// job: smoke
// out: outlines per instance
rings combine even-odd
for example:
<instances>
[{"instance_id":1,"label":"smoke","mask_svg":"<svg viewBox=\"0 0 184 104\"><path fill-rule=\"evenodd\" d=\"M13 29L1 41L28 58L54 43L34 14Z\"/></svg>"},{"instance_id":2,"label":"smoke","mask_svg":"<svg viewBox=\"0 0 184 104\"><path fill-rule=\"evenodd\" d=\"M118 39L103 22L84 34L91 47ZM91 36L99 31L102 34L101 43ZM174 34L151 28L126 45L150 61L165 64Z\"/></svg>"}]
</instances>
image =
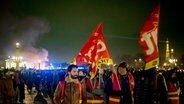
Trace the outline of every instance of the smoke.
<instances>
[{"instance_id":1,"label":"smoke","mask_svg":"<svg viewBox=\"0 0 184 104\"><path fill-rule=\"evenodd\" d=\"M42 68L45 67L47 62L49 61L48 56L48 51L47 50L42 48L42 49L39 50L35 48L27 48L27 50L26 50L21 54L23 55L25 64L27 64L28 67L33 67L38 68L38 66L39 68L38 63L41 63L41 66Z\"/></svg>"},{"instance_id":2,"label":"smoke","mask_svg":"<svg viewBox=\"0 0 184 104\"><path fill-rule=\"evenodd\" d=\"M20 22L19 26L18 26L17 30L20 35L20 39L23 40L24 40L23 43L25 46L34 46L37 41L39 38L50 30L49 24L44 19L33 17L28 17L26 18L21 21Z\"/></svg>"},{"instance_id":3,"label":"smoke","mask_svg":"<svg viewBox=\"0 0 184 104\"><path fill-rule=\"evenodd\" d=\"M1 37L0 41L1 45L0 46L6 56L14 55L15 53L15 43L18 42L20 43L20 53L24 60L25 60L34 64L34 63L38 63L38 60L41 60L42 62L49 61L48 56L49 54L47 50L43 48L35 48L36 44L42 36L50 31L50 26L46 19L37 17L30 16L26 17L17 17L10 14L11 13L7 13L0 17L0 33L4 38L3 40ZM5 43L4 44L4 45L1 44Z\"/></svg>"}]
</instances>

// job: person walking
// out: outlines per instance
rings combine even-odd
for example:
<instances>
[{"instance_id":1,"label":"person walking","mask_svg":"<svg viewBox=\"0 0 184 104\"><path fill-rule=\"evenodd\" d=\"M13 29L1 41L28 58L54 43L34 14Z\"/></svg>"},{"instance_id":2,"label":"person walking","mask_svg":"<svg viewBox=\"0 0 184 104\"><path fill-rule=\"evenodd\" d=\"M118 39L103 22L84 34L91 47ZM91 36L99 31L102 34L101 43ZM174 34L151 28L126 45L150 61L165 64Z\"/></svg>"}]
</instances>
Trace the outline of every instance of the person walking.
<instances>
[{"instance_id":1,"label":"person walking","mask_svg":"<svg viewBox=\"0 0 184 104\"><path fill-rule=\"evenodd\" d=\"M67 74L64 80L61 80L58 84L56 88L54 93L54 97L53 99L55 104L86 104L87 99L86 98L86 91L83 86L78 79L78 66L73 64L72 64L68 66L67 70Z\"/></svg>"},{"instance_id":2,"label":"person walking","mask_svg":"<svg viewBox=\"0 0 184 104\"><path fill-rule=\"evenodd\" d=\"M134 93L134 79L133 75L129 72L128 71L127 65L126 62L124 62L120 63L117 67L117 69L115 69L115 73L114 71L111 76L108 80L105 86L105 92L108 96L107 104L134 104L133 91Z\"/></svg>"}]
</instances>

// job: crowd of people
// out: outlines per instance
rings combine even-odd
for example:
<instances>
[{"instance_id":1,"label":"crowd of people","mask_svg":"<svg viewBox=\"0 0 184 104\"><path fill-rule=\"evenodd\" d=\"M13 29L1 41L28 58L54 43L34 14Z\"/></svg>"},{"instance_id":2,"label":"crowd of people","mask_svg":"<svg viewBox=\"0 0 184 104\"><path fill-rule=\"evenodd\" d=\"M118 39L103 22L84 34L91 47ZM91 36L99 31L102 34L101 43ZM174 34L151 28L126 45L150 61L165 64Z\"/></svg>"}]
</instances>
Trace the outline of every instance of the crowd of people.
<instances>
[{"instance_id":1,"label":"crowd of people","mask_svg":"<svg viewBox=\"0 0 184 104\"><path fill-rule=\"evenodd\" d=\"M0 70L0 104L24 104L25 96L25 90L30 94L36 93L34 100L34 104L47 104L47 101L43 98L50 98L52 104L184 104L184 71L176 67L172 67L166 70L154 68L148 70L144 70L132 68L128 67L127 62L123 62L117 65L113 65L110 69L98 69L96 75L93 79L91 76L92 75L91 68L85 70L83 69L79 69L77 65L72 64L68 66L67 70L47 70L27 69L23 69L18 71L13 69L4 69Z\"/></svg>"}]
</instances>

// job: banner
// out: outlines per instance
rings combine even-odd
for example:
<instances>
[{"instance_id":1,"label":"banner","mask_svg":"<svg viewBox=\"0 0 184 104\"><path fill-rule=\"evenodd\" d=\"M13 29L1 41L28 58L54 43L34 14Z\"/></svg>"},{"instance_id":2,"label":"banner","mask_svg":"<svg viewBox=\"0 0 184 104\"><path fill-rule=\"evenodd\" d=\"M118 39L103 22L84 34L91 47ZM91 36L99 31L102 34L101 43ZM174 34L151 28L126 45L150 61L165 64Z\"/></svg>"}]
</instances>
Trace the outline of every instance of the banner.
<instances>
[{"instance_id":1,"label":"banner","mask_svg":"<svg viewBox=\"0 0 184 104\"><path fill-rule=\"evenodd\" d=\"M145 70L147 70L154 67L159 64L159 58L158 41L158 31L159 23L160 7L160 3L151 14L150 16L145 23L141 30L140 34L139 43L144 53L145 60L146 64L145 66Z\"/></svg>"},{"instance_id":2,"label":"banner","mask_svg":"<svg viewBox=\"0 0 184 104\"><path fill-rule=\"evenodd\" d=\"M101 69L101 65L104 64L111 64L113 63L108 50L107 47L107 45L104 38L102 31L102 24L98 24L95 30L87 41L82 48L75 58L75 63L78 64L87 64L85 63L91 64L91 79L95 77L97 70L97 69Z\"/></svg>"}]
</instances>

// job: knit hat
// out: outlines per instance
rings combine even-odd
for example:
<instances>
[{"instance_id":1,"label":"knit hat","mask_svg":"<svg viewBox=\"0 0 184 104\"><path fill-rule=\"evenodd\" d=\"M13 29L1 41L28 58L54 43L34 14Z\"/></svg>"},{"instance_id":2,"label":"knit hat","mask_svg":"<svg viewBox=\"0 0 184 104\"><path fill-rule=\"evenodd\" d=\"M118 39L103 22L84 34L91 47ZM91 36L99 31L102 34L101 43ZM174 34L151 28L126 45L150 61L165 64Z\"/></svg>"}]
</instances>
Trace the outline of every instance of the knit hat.
<instances>
[{"instance_id":1,"label":"knit hat","mask_svg":"<svg viewBox=\"0 0 184 104\"><path fill-rule=\"evenodd\" d=\"M118 69L120 67L127 68L127 63L126 62L122 62L118 65Z\"/></svg>"}]
</instances>

